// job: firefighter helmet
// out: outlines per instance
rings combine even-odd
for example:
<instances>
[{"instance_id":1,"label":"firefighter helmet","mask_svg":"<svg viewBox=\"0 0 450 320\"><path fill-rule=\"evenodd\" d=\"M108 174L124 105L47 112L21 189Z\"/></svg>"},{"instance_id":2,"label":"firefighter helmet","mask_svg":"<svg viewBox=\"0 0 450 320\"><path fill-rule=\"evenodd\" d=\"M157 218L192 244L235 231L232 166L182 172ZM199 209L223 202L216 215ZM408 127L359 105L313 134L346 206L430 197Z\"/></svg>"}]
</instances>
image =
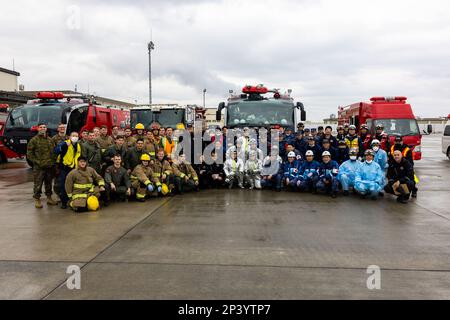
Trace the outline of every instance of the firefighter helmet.
<instances>
[{"instance_id":1,"label":"firefighter helmet","mask_svg":"<svg viewBox=\"0 0 450 320\"><path fill-rule=\"evenodd\" d=\"M87 207L89 211L97 211L99 208L99 202L97 197L95 196L90 196L87 200Z\"/></svg>"},{"instance_id":2,"label":"firefighter helmet","mask_svg":"<svg viewBox=\"0 0 450 320\"><path fill-rule=\"evenodd\" d=\"M145 128L143 124L142 123L138 123L137 125L136 123L135 129L138 130L144 130Z\"/></svg>"},{"instance_id":3,"label":"firefighter helmet","mask_svg":"<svg viewBox=\"0 0 450 320\"><path fill-rule=\"evenodd\" d=\"M185 127L183 123L179 123L176 125L176 129L179 130L185 130Z\"/></svg>"},{"instance_id":4,"label":"firefighter helmet","mask_svg":"<svg viewBox=\"0 0 450 320\"><path fill-rule=\"evenodd\" d=\"M142 154L140 160L143 161L149 161L151 160L149 155L147 154Z\"/></svg>"},{"instance_id":5,"label":"firefighter helmet","mask_svg":"<svg viewBox=\"0 0 450 320\"><path fill-rule=\"evenodd\" d=\"M169 193L169 189L167 185L168 184L162 184L161 189L161 194L163 195L167 195Z\"/></svg>"}]
</instances>

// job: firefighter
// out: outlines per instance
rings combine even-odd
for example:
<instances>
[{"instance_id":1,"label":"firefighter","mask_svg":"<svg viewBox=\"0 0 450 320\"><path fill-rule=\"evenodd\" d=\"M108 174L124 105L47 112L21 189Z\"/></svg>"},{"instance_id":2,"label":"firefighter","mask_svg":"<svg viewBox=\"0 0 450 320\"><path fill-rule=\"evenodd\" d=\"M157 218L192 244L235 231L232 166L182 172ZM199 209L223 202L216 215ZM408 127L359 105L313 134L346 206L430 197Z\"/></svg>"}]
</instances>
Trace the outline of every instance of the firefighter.
<instances>
[{"instance_id":1,"label":"firefighter","mask_svg":"<svg viewBox=\"0 0 450 320\"><path fill-rule=\"evenodd\" d=\"M147 195L151 195L155 190L155 186L152 182L153 178L153 173L152 169L150 165L151 157L147 154L143 154L141 157L141 164L137 165L132 172L130 177L132 186L135 191L136 199L141 202L144 202Z\"/></svg>"},{"instance_id":2,"label":"firefighter","mask_svg":"<svg viewBox=\"0 0 450 320\"><path fill-rule=\"evenodd\" d=\"M161 189L160 193L163 195L171 194L174 187L174 177L172 167L168 160L165 159L165 153L164 149L159 149L157 153L156 158L151 164L152 169L153 173L153 178L155 182L156 187L163 186L165 187ZM166 191L167 188L167 193Z\"/></svg>"},{"instance_id":3,"label":"firefighter","mask_svg":"<svg viewBox=\"0 0 450 320\"><path fill-rule=\"evenodd\" d=\"M360 192L362 199L369 195L373 200L377 200L379 193L383 190L384 186L385 177L384 172L377 163L373 161L374 159L374 154L373 150L369 149L365 151L365 160L359 169L356 173L355 182L355 189L359 194Z\"/></svg>"},{"instance_id":4,"label":"firefighter","mask_svg":"<svg viewBox=\"0 0 450 320\"><path fill-rule=\"evenodd\" d=\"M320 147L320 146L317 145L315 140L313 136L309 136L307 139L308 143L306 146L305 152L309 150L313 152L314 154L314 159L319 162L321 162L321 157L322 151Z\"/></svg>"},{"instance_id":5,"label":"firefighter","mask_svg":"<svg viewBox=\"0 0 450 320\"><path fill-rule=\"evenodd\" d=\"M301 191L307 191L315 193L316 191L316 185L318 181L318 171L320 164L314 160L314 152L310 150L305 153L305 160L300 168L299 177L299 181L297 181L297 185Z\"/></svg>"},{"instance_id":6,"label":"firefighter","mask_svg":"<svg viewBox=\"0 0 450 320\"><path fill-rule=\"evenodd\" d=\"M244 175L244 163L242 159L237 156L237 151L231 151L230 156L225 162L224 166L225 178L225 182L231 190L234 184L238 184L239 188L244 189L243 183Z\"/></svg>"},{"instance_id":7,"label":"firefighter","mask_svg":"<svg viewBox=\"0 0 450 320\"><path fill-rule=\"evenodd\" d=\"M358 154L361 159L362 157L364 152L361 140L357 134L356 133L356 126L352 125L351 124L348 128L348 133L345 138L345 141L349 149L355 148L358 150Z\"/></svg>"},{"instance_id":8,"label":"firefighter","mask_svg":"<svg viewBox=\"0 0 450 320\"><path fill-rule=\"evenodd\" d=\"M380 141L380 146L384 151L389 152L390 146L389 139L388 135L384 132L384 126L381 124L377 124L376 127L376 132L374 136L374 139L378 139L376 140Z\"/></svg>"},{"instance_id":9,"label":"firefighter","mask_svg":"<svg viewBox=\"0 0 450 320\"><path fill-rule=\"evenodd\" d=\"M119 135L120 136L117 136L115 140L115 144L111 146L104 152L103 157L103 162L105 163L104 170L113 164L113 160L112 159L116 154L120 154L121 156L122 161L122 165L124 165L125 157L126 157L127 149L124 143L125 142L124 137Z\"/></svg>"},{"instance_id":10,"label":"firefighter","mask_svg":"<svg viewBox=\"0 0 450 320\"><path fill-rule=\"evenodd\" d=\"M371 148L374 152L375 154L374 161L378 163L383 171L387 171L386 170L388 166L387 161L388 163L388 157L386 151L382 150L380 146L381 144L379 140L375 139L373 139L371 143Z\"/></svg>"},{"instance_id":11,"label":"firefighter","mask_svg":"<svg viewBox=\"0 0 450 320\"><path fill-rule=\"evenodd\" d=\"M271 147L271 154L266 157L263 162L262 166L261 175L262 179L261 180L261 184L262 188L274 188L278 192L280 192L282 187L282 158L278 154L279 150L276 145Z\"/></svg>"},{"instance_id":12,"label":"firefighter","mask_svg":"<svg viewBox=\"0 0 450 320\"><path fill-rule=\"evenodd\" d=\"M360 129L359 136L362 143L362 146L364 151L371 148L371 143L372 137L369 131L367 124L362 124L360 127Z\"/></svg>"},{"instance_id":13,"label":"firefighter","mask_svg":"<svg viewBox=\"0 0 450 320\"><path fill-rule=\"evenodd\" d=\"M67 175L64 186L69 200L68 204L75 212L86 211L84 210L95 211L99 208L98 201L100 197L100 193L105 191L105 183L102 177L92 168L87 166L87 159L81 156L77 158L77 166Z\"/></svg>"},{"instance_id":14,"label":"firefighter","mask_svg":"<svg viewBox=\"0 0 450 320\"><path fill-rule=\"evenodd\" d=\"M330 194L332 198L336 198L338 190L339 185L339 181L337 177L339 170L339 166L337 162L331 159L331 153L325 150L322 154L322 162L319 167L318 172L319 177L316 186L318 190Z\"/></svg>"},{"instance_id":15,"label":"firefighter","mask_svg":"<svg viewBox=\"0 0 450 320\"><path fill-rule=\"evenodd\" d=\"M179 194L193 190L198 191L199 180L197 175L191 164L187 162L185 154L181 152L171 166L175 177L175 181L176 189Z\"/></svg>"},{"instance_id":16,"label":"firefighter","mask_svg":"<svg viewBox=\"0 0 450 320\"><path fill-rule=\"evenodd\" d=\"M403 153L399 150L395 150L393 155L393 159L389 162L389 166L387 172L387 184L384 189L386 193L390 193L397 196L397 201L406 204L410 196L411 191L415 188L414 169L410 162L403 157Z\"/></svg>"},{"instance_id":17,"label":"firefighter","mask_svg":"<svg viewBox=\"0 0 450 320\"><path fill-rule=\"evenodd\" d=\"M287 156L287 160L283 165L283 182L286 187L289 191L296 191L297 187L297 183L299 180L299 174L301 165L301 161L296 159L298 158L297 157L294 151L290 151Z\"/></svg>"},{"instance_id":18,"label":"firefighter","mask_svg":"<svg viewBox=\"0 0 450 320\"><path fill-rule=\"evenodd\" d=\"M114 144L114 139L110 136L108 134L108 128L106 125L102 125L100 128L100 134L97 138L96 140L99 144L101 148L102 152L102 154L112 145Z\"/></svg>"},{"instance_id":19,"label":"firefighter","mask_svg":"<svg viewBox=\"0 0 450 320\"><path fill-rule=\"evenodd\" d=\"M262 160L258 158L258 152L255 150L251 150L249 153L249 159L245 162L244 166L245 180L248 185L250 190L255 189L253 188L260 189L261 189L261 176L262 164Z\"/></svg>"},{"instance_id":20,"label":"firefighter","mask_svg":"<svg viewBox=\"0 0 450 320\"><path fill-rule=\"evenodd\" d=\"M154 142L154 138L153 133L151 130L147 131L146 136L144 140L144 151L150 155L152 159L154 159L156 155L156 150L158 150L157 146L155 146Z\"/></svg>"},{"instance_id":21,"label":"firefighter","mask_svg":"<svg viewBox=\"0 0 450 320\"><path fill-rule=\"evenodd\" d=\"M124 135L125 142L125 146L126 144L127 149L131 149L134 145L135 144L135 140L133 136L132 137L132 132L131 128L127 127L124 132L125 132L125 137Z\"/></svg>"},{"instance_id":22,"label":"firefighter","mask_svg":"<svg viewBox=\"0 0 450 320\"><path fill-rule=\"evenodd\" d=\"M171 127L167 127L165 132L165 136L162 139L162 140L161 144L168 161L171 162L172 153L174 152L175 148L175 142L173 138L173 130Z\"/></svg>"},{"instance_id":23,"label":"firefighter","mask_svg":"<svg viewBox=\"0 0 450 320\"><path fill-rule=\"evenodd\" d=\"M341 140L338 142L337 155L337 161L339 165L348 160L349 158L349 149L345 141L346 140Z\"/></svg>"},{"instance_id":24,"label":"firefighter","mask_svg":"<svg viewBox=\"0 0 450 320\"><path fill-rule=\"evenodd\" d=\"M412 150L410 147L405 144L404 144L402 136L396 135L394 145L390 147L389 157L389 161L393 162L393 155L396 150L398 150L402 152L403 158L410 162L411 165L414 169L414 162ZM414 198L416 199L418 190L417 185L415 185L410 195Z\"/></svg>"},{"instance_id":25,"label":"firefighter","mask_svg":"<svg viewBox=\"0 0 450 320\"><path fill-rule=\"evenodd\" d=\"M105 206L109 205L112 200L117 200L122 202L126 201L131 194L131 183L129 175L124 167L122 167L122 159L120 154L115 154L112 159L114 163L106 169L105 174L105 181L106 197Z\"/></svg>"},{"instance_id":26,"label":"firefighter","mask_svg":"<svg viewBox=\"0 0 450 320\"><path fill-rule=\"evenodd\" d=\"M126 155L125 162L125 167L127 170L129 174L133 171L136 166L141 163L141 156L146 153L144 149L144 140L140 138L139 137L136 141L135 146L128 150L128 151Z\"/></svg>"},{"instance_id":27,"label":"firefighter","mask_svg":"<svg viewBox=\"0 0 450 320\"><path fill-rule=\"evenodd\" d=\"M85 158L86 158L88 162L88 166L93 168L97 173L101 174L102 158L101 150L100 146L96 140L95 138L95 134L93 131L89 133L87 142L82 143L81 146L81 155Z\"/></svg>"},{"instance_id":28,"label":"firefighter","mask_svg":"<svg viewBox=\"0 0 450 320\"><path fill-rule=\"evenodd\" d=\"M67 175L74 169L76 169L78 165L78 159L81 155L81 145L79 142L79 137L77 132L72 132L70 135L68 140L62 142L55 148L55 152L57 156L57 161L59 168L60 173L59 178L59 185L61 186L60 190L61 208L66 210L68 203L69 199L66 192L66 188L63 188L65 185Z\"/></svg>"},{"instance_id":29,"label":"firefighter","mask_svg":"<svg viewBox=\"0 0 450 320\"><path fill-rule=\"evenodd\" d=\"M338 142L342 140L346 141L345 140L345 136L346 136L344 127L343 125L339 125L337 128L337 133L338 131L336 138L338 141Z\"/></svg>"},{"instance_id":30,"label":"firefighter","mask_svg":"<svg viewBox=\"0 0 450 320\"><path fill-rule=\"evenodd\" d=\"M161 125L159 123L155 122L151 124L151 130L153 134L153 143L155 147L155 152L161 148L163 148L162 143L162 137L160 134ZM157 154L153 155L156 156L156 155Z\"/></svg>"},{"instance_id":31,"label":"firefighter","mask_svg":"<svg viewBox=\"0 0 450 320\"><path fill-rule=\"evenodd\" d=\"M33 165L33 182L34 180L33 196L35 200L35 207L41 209L43 206L41 202L42 185L44 184L45 188L45 193L47 197L47 205L55 205L58 203L52 199L52 182L54 174L54 167L55 161L53 152L54 148L53 142L47 135L47 125L41 122L38 126L38 134L30 140L27 146L27 158Z\"/></svg>"},{"instance_id":32,"label":"firefighter","mask_svg":"<svg viewBox=\"0 0 450 320\"><path fill-rule=\"evenodd\" d=\"M362 165L362 162L358 160L358 151L355 149L351 149L349 153L349 159L342 163L339 168L338 179L340 181L343 191L343 196L348 196L350 187L354 188L355 183L356 173Z\"/></svg>"},{"instance_id":33,"label":"firefighter","mask_svg":"<svg viewBox=\"0 0 450 320\"><path fill-rule=\"evenodd\" d=\"M132 141L131 145L135 146L134 145L138 139L143 139L145 142L145 126L141 123L137 123L134 129L135 129L135 133L132 137L134 138L130 140Z\"/></svg>"}]
</instances>

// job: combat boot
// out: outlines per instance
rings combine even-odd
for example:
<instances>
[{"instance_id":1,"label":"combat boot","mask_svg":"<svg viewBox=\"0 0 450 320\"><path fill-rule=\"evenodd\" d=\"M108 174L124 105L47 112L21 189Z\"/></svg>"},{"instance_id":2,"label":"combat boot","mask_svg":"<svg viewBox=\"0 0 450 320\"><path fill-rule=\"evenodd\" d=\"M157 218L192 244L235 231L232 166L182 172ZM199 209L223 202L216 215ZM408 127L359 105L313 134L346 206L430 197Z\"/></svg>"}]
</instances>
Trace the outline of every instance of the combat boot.
<instances>
[{"instance_id":1,"label":"combat boot","mask_svg":"<svg viewBox=\"0 0 450 320\"><path fill-rule=\"evenodd\" d=\"M43 206L40 199L35 199L35 208L43 208Z\"/></svg>"},{"instance_id":2,"label":"combat boot","mask_svg":"<svg viewBox=\"0 0 450 320\"><path fill-rule=\"evenodd\" d=\"M48 196L47 199L47 205L53 205L51 206L56 205L59 203L57 201L53 200L51 196Z\"/></svg>"}]
</instances>

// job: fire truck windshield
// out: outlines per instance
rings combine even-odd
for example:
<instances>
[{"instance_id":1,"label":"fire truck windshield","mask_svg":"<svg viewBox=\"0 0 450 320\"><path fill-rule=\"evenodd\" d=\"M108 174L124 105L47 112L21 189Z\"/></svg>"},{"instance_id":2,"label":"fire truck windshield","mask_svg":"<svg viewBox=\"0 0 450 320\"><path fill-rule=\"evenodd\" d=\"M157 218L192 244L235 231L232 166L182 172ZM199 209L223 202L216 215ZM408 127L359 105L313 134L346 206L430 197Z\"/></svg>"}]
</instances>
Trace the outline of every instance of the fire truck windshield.
<instances>
[{"instance_id":1,"label":"fire truck windshield","mask_svg":"<svg viewBox=\"0 0 450 320\"><path fill-rule=\"evenodd\" d=\"M229 104L227 114L227 124L232 127L235 126L263 126L279 124L285 126L293 126L294 122L294 107L292 104L275 102L268 100L263 100L261 101L244 101L233 104Z\"/></svg>"},{"instance_id":2,"label":"fire truck windshield","mask_svg":"<svg viewBox=\"0 0 450 320\"><path fill-rule=\"evenodd\" d=\"M178 123L182 123L185 124L185 110L181 109L162 109L158 112L154 112L149 110L135 110L137 109L131 111L131 126L134 127L138 123L142 123L147 129L152 122L157 122L163 127L170 127L175 128Z\"/></svg>"},{"instance_id":3,"label":"fire truck windshield","mask_svg":"<svg viewBox=\"0 0 450 320\"><path fill-rule=\"evenodd\" d=\"M40 123L44 123L48 125L46 126L51 129L56 129L58 125L62 120L62 110L68 105L58 104L44 104L42 105L25 105L12 110L5 126L5 130L16 129L24 129L28 130Z\"/></svg>"},{"instance_id":4,"label":"fire truck windshield","mask_svg":"<svg viewBox=\"0 0 450 320\"><path fill-rule=\"evenodd\" d=\"M384 125L384 130L387 134L391 135L412 136L416 135L420 135L419 128L415 119L376 119L374 122L374 127L380 124Z\"/></svg>"}]
</instances>

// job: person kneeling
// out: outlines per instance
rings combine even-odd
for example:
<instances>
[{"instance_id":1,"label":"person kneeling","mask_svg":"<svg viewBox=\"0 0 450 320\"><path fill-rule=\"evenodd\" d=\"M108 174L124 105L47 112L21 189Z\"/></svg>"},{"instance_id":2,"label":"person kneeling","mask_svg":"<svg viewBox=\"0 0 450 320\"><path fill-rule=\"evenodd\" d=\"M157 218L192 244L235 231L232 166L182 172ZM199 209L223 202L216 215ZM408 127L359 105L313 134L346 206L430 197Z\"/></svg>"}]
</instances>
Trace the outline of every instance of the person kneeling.
<instances>
[{"instance_id":1,"label":"person kneeling","mask_svg":"<svg viewBox=\"0 0 450 320\"><path fill-rule=\"evenodd\" d=\"M237 152L233 150L230 154L230 158L225 161L224 168L225 176L226 174L225 182L228 186L230 190L237 181L239 188L244 189L243 183L244 171L244 164L242 160L237 158Z\"/></svg>"},{"instance_id":2,"label":"person kneeling","mask_svg":"<svg viewBox=\"0 0 450 320\"><path fill-rule=\"evenodd\" d=\"M301 164L299 160L297 160L297 156L294 151L290 151L287 156L287 160L283 165L283 181L286 187L289 191L296 191L298 186L299 177L300 167Z\"/></svg>"},{"instance_id":3,"label":"person kneeling","mask_svg":"<svg viewBox=\"0 0 450 320\"><path fill-rule=\"evenodd\" d=\"M152 182L153 176L153 172L150 166L150 155L146 154L142 154L141 159L141 164L137 165L131 174L131 184L136 193L136 199L141 202L144 202L147 195L151 195L156 188Z\"/></svg>"},{"instance_id":4,"label":"person kneeling","mask_svg":"<svg viewBox=\"0 0 450 320\"><path fill-rule=\"evenodd\" d=\"M389 160L389 165L387 175L388 182L384 189L386 192L397 196L397 201L405 204L409 200L411 192L415 188L414 171L412 166L409 161L404 158L402 153L399 149L393 152L393 160Z\"/></svg>"},{"instance_id":5,"label":"person kneeling","mask_svg":"<svg viewBox=\"0 0 450 320\"><path fill-rule=\"evenodd\" d=\"M356 173L355 180L355 190L364 198L368 195L374 200L376 200L379 193L383 190L384 184L384 172L381 168L378 163L374 162L374 151L370 149L365 151L365 160L360 167Z\"/></svg>"},{"instance_id":6,"label":"person kneeling","mask_svg":"<svg viewBox=\"0 0 450 320\"><path fill-rule=\"evenodd\" d=\"M69 199L69 205L75 212L88 211L95 211L99 209L99 201L100 193L105 191L105 182L101 176L92 168L87 166L87 158L80 156L78 159L78 167L70 172L67 176L65 182L65 190Z\"/></svg>"},{"instance_id":7,"label":"person kneeling","mask_svg":"<svg viewBox=\"0 0 450 320\"><path fill-rule=\"evenodd\" d=\"M322 158L323 162L320 165L318 170L319 178L316 186L319 191L326 192L327 194L331 194L331 198L336 198L338 190L339 185L339 181L337 177L339 170L339 166L337 162L331 159L331 153L325 150L322 154Z\"/></svg>"},{"instance_id":8,"label":"person kneeling","mask_svg":"<svg viewBox=\"0 0 450 320\"><path fill-rule=\"evenodd\" d=\"M188 192L193 190L198 191L199 181L197 174L191 164L186 161L186 157L184 154L180 154L174 161L172 165L173 172L175 176L175 182L177 193L181 194L184 192Z\"/></svg>"},{"instance_id":9,"label":"person kneeling","mask_svg":"<svg viewBox=\"0 0 450 320\"><path fill-rule=\"evenodd\" d=\"M129 176L126 169L121 166L122 160L122 156L119 154L117 154L112 157L113 164L106 169L105 174L106 201L105 203L106 207L112 200L125 202L131 194L131 184Z\"/></svg>"}]
</instances>

